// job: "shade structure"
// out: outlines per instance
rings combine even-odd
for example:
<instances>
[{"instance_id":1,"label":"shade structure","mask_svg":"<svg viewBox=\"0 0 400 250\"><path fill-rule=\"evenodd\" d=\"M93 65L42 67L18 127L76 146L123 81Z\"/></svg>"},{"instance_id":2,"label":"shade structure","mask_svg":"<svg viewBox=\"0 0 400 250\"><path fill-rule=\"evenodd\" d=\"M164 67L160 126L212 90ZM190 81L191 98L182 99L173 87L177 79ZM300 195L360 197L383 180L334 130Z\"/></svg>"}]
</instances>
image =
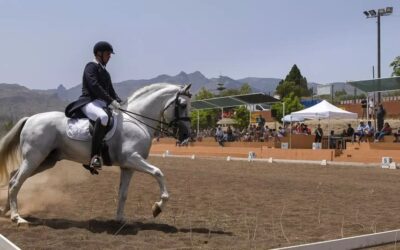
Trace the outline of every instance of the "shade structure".
<instances>
[{"instance_id":1,"label":"shade structure","mask_svg":"<svg viewBox=\"0 0 400 250\"><path fill-rule=\"evenodd\" d=\"M251 94L239 95L233 96L229 96L213 98L200 100L195 100L191 102L192 109L200 110L205 109L211 109L231 107L246 105L254 104L273 103L279 102L279 100L273 97L263 93L255 93Z\"/></svg>"},{"instance_id":2,"label":"shade structure","mask_svg":"<svg viewBox=\"0 0 400 250\"><path fill-rule=\"evenodd\" d=\"M365 92L380 92L387 91L396 90L400 89L400 77L393 77L389 78L384 78L367 80L355 81L348 82L350 85Z\"/></svg>"},{"instance_id":3,"label":"shade structure","mask_svg":"<svg viewBox=\"0 0 400 250\"><path fill-rule=\"evenodd\" d=\"M325 100L324 100L319 103L313 106L303 110L291 113L290 115L291 115L293 119L297 118L310 119L357 119L358 116L357 113L353 113L339 108L333 105Z\"/></svg>"}]
</instances>

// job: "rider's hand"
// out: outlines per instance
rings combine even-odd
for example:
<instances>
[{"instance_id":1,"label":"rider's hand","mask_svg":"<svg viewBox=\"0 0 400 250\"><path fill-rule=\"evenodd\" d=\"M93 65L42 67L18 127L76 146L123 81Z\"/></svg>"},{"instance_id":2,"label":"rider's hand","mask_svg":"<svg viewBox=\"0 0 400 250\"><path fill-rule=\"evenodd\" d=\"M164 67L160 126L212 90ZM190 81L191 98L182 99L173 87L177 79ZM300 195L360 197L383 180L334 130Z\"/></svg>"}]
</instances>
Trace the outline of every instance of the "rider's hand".
<instances>
[{"instance_id":1,"label":"rider's hand","mask_svg":"<svg viewBox=\"0 0 400 250\"><path fill-rule=\"evenodd\" d=\"M121 105L115 100L113 100L109 106L110 107L115 110L119 110L121 107Z\"/></svg>"}]
</instances>

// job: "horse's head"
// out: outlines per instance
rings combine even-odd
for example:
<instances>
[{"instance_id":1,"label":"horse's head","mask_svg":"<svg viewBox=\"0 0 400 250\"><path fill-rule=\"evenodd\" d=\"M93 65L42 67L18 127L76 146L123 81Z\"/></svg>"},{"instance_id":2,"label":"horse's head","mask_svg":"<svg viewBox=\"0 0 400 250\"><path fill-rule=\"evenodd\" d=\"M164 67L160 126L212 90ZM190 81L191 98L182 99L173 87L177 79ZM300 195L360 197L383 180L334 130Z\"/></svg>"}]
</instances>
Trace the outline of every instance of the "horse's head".
<instances>
[{"instance_id":1,"label":"horse's head","mask_svg":"<svg viewBox=\"0 0 400 250\"><path fill-rule=\"evenodd\" d=\"M191 123L189 115L190 115L190 104L191 94L189 91L191 84L187 85L181 86L176 95L169 99L166 103L164 109L163 115L166 122L173 128L173 132L175 136L176 136L180 143L182 143L189 139L190 133Z\"/></svg>"}]
</instances>

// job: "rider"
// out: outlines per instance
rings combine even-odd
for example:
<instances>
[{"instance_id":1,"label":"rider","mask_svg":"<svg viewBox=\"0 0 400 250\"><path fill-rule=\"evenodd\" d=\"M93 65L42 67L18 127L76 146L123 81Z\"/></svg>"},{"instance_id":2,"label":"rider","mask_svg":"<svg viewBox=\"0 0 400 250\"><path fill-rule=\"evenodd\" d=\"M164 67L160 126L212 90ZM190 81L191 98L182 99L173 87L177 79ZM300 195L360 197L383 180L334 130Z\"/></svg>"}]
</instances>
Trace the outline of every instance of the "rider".
<instances>
[{"instance_id":1,"label":"rider","mask_svg":"<svg viewBox=\"0 0 400 250\"><path fill-rule=\"evenodd\" d=\"M65 112L67 117L78 118L86 117L95 122L92 140L91 160L89 164L91 167L100 169L102 165L101 150L102 144L106 131L106 127L109 121L109 117L103 108L109 107L115 110L119 110L121 101L114 89L112 84L110 75L106 69L106 66L111 57L111 54L114 54L113 47L108 42L100 41L95 44L93 51L95 57L93 61L88 63L85 67L83 75L82 88L82 94L78 99L78 100L68 105Z\"/></svg>"}]
</instances>

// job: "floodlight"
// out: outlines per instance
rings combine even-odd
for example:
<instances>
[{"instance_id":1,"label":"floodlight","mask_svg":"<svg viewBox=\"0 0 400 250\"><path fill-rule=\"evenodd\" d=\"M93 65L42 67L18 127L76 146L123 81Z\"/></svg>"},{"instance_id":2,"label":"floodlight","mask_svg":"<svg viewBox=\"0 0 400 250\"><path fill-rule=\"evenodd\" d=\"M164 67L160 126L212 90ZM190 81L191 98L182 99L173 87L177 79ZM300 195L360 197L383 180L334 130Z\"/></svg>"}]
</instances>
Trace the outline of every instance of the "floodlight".
<instances>
[{"instance_id":1,"label":"floodlight","mask_svg":"<svg viewBox=\"0 0 400 250\"><path fill-rule=\"evenodd\" d=\"M364 11L363 13L364 13L366 17L369 17L369 15L368 11Z\"/></svg>"},{"instance_id":2,"label":"floodlight","mask_svg":"<svg viewBox=\"0 0 400 250\"><path fill-rule=\"evenodd\" d=\"M388 14L392 14L393 12L393 7L386 7L386 13Z\"/></svg>"},{"instance_id":3,"label":"floodlight","mask_svg":"<svg viewBox=\"0 0 400 250\"><path fill-rule=\"evenodd\" d=\"M382 9L378 9L378 14L380 15L384 15L386 11L383 7Z\"/></svg>"},{"instance_id":4,"label":"floodlight","mask_svg":"<svg viewBox=\"0 0 400 250\"><path fill-rule=\"evenodd\" d=\"M375 10L370 10L368 11L371 16L376 16L376 14L377 14Z\"/></svg>"}]
</instances>

